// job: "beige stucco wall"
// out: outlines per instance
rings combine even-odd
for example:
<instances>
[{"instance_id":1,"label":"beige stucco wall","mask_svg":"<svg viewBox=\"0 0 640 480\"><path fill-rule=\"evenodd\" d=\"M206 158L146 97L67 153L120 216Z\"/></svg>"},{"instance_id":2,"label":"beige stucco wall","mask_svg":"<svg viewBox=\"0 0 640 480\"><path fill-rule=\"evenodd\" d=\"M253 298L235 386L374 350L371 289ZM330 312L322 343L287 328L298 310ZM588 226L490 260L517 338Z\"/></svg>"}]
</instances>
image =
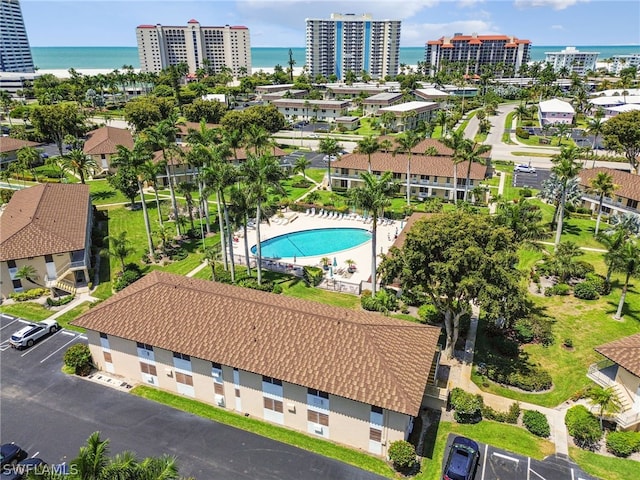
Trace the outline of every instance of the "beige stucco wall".
<instances>
[{"instance_id":1,"label":"beige stucco wall","mask_svg":"<svg viewBox=\"0 0 640 480\"><path fill-rule=\"evenodd\" d=\"M45 258L44 256L20 259L15 260L17 270L26 265L34 267L38 274L37 282L41 285L35 284L24 279L21 279L23 291L35 288L42 288L45 283L45 277L47 273ZM10 294L15 292L12 281L13 278L10 273L7 262L4 261L0 263L0 274L1 294L3 298L7 298ZM71 255L68 251L67 253L53 255L53 260L57 271L71 261Z\"/></svg>"},{"instance_id":2,"label":"beige stucco wall","mask_svg":"<svg viewBox=\"0 0 640 480\"><path fill-rule=\"evenodd\" d=\"M334 395L329 395L329 439L368 452L371 405ZM110 335L108 339L114 373L133 383L143 383L135 342ZM283 382L283 404L284 426L306 433L308 432L307 409L307 388L299 385ZM264 420L264 409L262 385L262 375L240 370L239 372L242 413ZM215 406L214 383L211 373L211 362L191 357L193 384L196 399ZM154 348L154 354L159 388L172 392L177 394L173 353L164 349ZM396 412L384 410L383 417L383 453L391 442L404 439L406 429L410 421L410 416ZM87 337L94 362L100 370L107 370L99 333L94 331L87 331ZM225 408L231 410L235 408L234 396L233 367L222 365L222 378L224 382Z\"/></svg>"},{"instance_id":3,"label":"beige stucco wall","mask_svg":"<svg viewBox=\"0 0 640 480\"><path fill-rule=\"evenodd\" d=\"M620 384L624 386L631 397L633 401L634 397L640 386L640 378L623 368L619 366L617 373L615 381Z\"/></svg>"}]
</instances>

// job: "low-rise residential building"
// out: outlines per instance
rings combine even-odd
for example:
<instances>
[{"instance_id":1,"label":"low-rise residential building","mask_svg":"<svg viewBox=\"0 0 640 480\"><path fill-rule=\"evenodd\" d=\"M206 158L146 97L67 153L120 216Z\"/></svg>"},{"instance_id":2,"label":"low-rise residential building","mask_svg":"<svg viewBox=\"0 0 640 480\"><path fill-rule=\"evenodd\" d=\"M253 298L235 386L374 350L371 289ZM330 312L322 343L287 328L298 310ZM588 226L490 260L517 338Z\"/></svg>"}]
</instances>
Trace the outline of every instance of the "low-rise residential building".
<instances>
[{"instance_id":1,"label":"low-rise residential building","mask_svg":"<svg viewBox=\"0 0 640 480\"><path fill-rule=\"evenodd\" d=\"M437 140L433 139L425 139L412 150L410 180L411 196L423 200L430 198L437 198L453 201L454 197L454 165L452 159L453 151ZM353 153L344 155L332 163L331 182L332 188L347 189L362 185L361 173L368 171L369 165L369 158L367 154ZM396 147L392 146L388 151L380 151L371 155L371 172L377 176L387 171L393 172L393 179L400 185L400 194L406 194L407 166L409 159L407 153L393 153ZM489 153L484 154L485 164L472 163L468 189L469 193L486 178L490 161ZM466 182L468 164L464 162L457 165L457 185L456 190L458 199L463 199ZM380 137L390 139L394 137Z\"/></svg>"},{"instance_id":2,"label":"low-rise residential building","mask_svg":"<svg viewBox=\"0 0 640 480\"><path fill-rule=\"evenodd\" d=\"M381 108L392 106L401 103L403 99L403 94L399 92L384 92L365 98L362 102L365 117L366 115L375 116Z\"/></svg>"},{"instance_id":3,"label":"low-rise residential building","mask_svg":"<svg viewBox=\"0 0 640 480\"><path fill-rule=\"evenodd\" d=\"M341 99L348 98L354 98L358 96L363 96L367 97L381 93L392 91L391 85L380 85L365 83L348 85L340 83L341 84L328 84L326 88L326 94L327 98Z\"/></svg>"},{"instance_id":4,"label":"low-rise residential building","mask_svg":"<svg viewBox=\"0 0 640 480\"><path fill-rule=\"evenodd\" d=\"M575 114L575 110L570 103L557 99L552 99L550 100L539 102L538 115L538 119L541 125L551 125L559 123L572 124Z\"/></svg>"},{"instance_id":5,"label":"low-rise residential building","mask_svg":"<svg viewBox=\"0 0 640 480\"><path fill-rule=\"evenodd\" d=\"M346 116L342 117L337 117L335 122L339 129L341 127L347 130L356 130L360 125L360 118L351 116Z\"/></svg>"},{"instance_id":6,"label":"low-rise residential building","mask_svg":"<svg viewBox=\"0 0 640 480\"><path fill-rule=\"evenodd\" d=\"M613 182L617 187L611 197L604 197L603 208L603 213L611 216L632 213L640 216L640 210L638 207L640 200L640 177L635 174L615 169L601 167L591 169L583 169L579 177L581 186L584 192L582 196L583 205L597 212L599 203L599 196L588 192L588 190L591 186L591 180L595 178L599 173L606 173L612 176Z\"/></svg>"},{"instance_id":7,"label":"low-rise residential building","mask_svg":"<svg viewBox=\"0 0 640 480\"><path fill-rule=\"evenodd\" d=\"M430 87L428 88L415 89L413 93L417 100L422 101L442 101L446 100L451 94L443 90L438 89L436 88Z\"/></svg>"},{"instance_id":8,"label":"low-rise residential building","mask_svg":"<svg viewBox=\"0 0 640 480\"><path fill-rule=\"evenodd\" d=\"M111 159L118 151L117 147L120 145L130 149L133 148L134 142L131 132L127 129L118 128L110 126L104 126L88 133L83 148L84 153L93 159L100 170L94 173L94 176L109 173L114 173L115 169L111 165Z\"/></svg>"},{"instance_id":9,"label":"low-rise residential building","mask_svg":"<svg viewBox=\"0 0 640 480\"><path fill-rule=\"evenodd\" d=\"M2 297L6 298L12 293L42 287L72 293L86 289L89 281L92 211L88 185L80 184L51 184L38 185L15 192L0 218L0 280ZM38 278L16 278L17 271L26 266L33 267Z\"/></svg>"},{"instance_id":10,"label":"low-rise residential building","mask_svg":"<svg viewBox=\"0 0 640 480\"><path fill-rule=\"evenodd\" d=\"M4 170L7 169L9 164L17 159L17 153L21 148L28 147L37 147L41 145L40 143L8 137L1 137L0 144L0 170Z\"/></svg>"},{"instance_id":11,"label":"low-rise residential building","mask_svg":"<svg viewBox=\"0 0 640 480\"><path fill-rule=\"evenodd\" d=\"M605 359L590 366L587 376L592 380L604 388L612 388L617 396L621 407L619 412L615 414L613 418L620 429L640 431L640 334L636 334L595 347L595 351L602 355Z\"/></svg>"},{"instance_id":12,"label":"low-rise residential building","mask_svg":"<svg viewBox=\"0 0 640 480\"><path fill-rule=\"evenodd\" d=\"M420 121L429 122L434 114L439 108L439 104L435 102L411 101L377 109L379 116L386 112L391 112L395 117L395 121L388 127L395 131L402 131L416 129Z\"/></svg>"},{"instance_id":13,"label":"low-rise residential building","mask_svg":"<svg viewBox=\"0 0 640 480\"><path fill-rule=\"evenodd\" d=\"M414 419L425 404L443 405L447 393L435 386L435 377L439 363L438 328L404 321L369 312L351 310L244 288L154 271L81 316L73 323L86 329L93 360L99 369L121 376L133 383L142 383L217 406L379 455L385 455L391 442L408 438Z\"/></svg>"},{"instance_id":14,"label":"low-rise residential building","mask_svg":"<svg viewBox=\"0 0 640 480\"><path fill-rule=\"evenodd\" d=\"M351 102L346 100L342 101L332 100L284 99L275 99L272 103L287 120L309 120L313 119L319 121L334 122L337 117L346 116L348 109Z\"/></svg>"},{"instance_id":15,"label":"low-rise residential building","mask_svg":"<svg viewBox=\"0 0 640 480\"><path fill-rule=\"evenodd\" d=\"M264 103L271 103L275 100L286 98L300 99L305 97L308 93L308 90L296 89L290 89L288 90L283 90L275 92L267 93L262 94L261 98Z\"/></svg>"}]
</instances>

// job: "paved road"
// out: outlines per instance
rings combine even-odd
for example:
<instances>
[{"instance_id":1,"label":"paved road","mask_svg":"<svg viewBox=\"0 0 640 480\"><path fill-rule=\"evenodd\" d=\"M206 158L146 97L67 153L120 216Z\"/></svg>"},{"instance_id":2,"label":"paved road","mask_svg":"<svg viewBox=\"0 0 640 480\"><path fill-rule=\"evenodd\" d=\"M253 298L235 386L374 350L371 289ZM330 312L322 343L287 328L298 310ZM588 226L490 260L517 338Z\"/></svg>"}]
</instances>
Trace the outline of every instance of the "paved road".
<instances>
[{"instance_id":1,"label":"paved road","mask_svg":"<svg viewBox=\"0 0 640 480\"><path fill-rule=\"evenodd\" d=\"M64 351L72 344L86 341L82 336L62 330L24 351L6 348L10 334L21 327L21 321L2 315L0 319L0 368L2 387L0 394L1 442L15 442L32 455L36 454L49 463L68 462L77 455L78 449L92 432L101 431L103 438L111 439L111 453L132 450L140 456L156 456L166 453L177 457L181 475L194 477L198 480L240 480L244 479L321 480L345 479L377 480L381 477L291 446L175 410L91 381L63 374L60 370Z\"/></svg>"}]
</instances>

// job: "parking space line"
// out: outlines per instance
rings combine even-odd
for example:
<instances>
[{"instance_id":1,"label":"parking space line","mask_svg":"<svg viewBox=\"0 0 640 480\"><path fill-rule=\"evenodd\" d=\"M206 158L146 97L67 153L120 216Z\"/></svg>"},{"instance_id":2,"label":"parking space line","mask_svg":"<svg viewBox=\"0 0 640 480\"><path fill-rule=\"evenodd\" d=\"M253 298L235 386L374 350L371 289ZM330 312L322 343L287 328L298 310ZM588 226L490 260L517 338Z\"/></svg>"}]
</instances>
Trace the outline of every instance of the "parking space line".
<instances>
[{"instance_id":1,"label":"parking space line","mask_svg":"<svg viewBox=\"0 0 640 480\"><path fill-rule=\"evenodd\" d=\"M4 326L0 327L0 331L1 330L11 325L16 322L22 320L18 318L14 318L11 322Z\"/></svg>"},{"instance_id":2,"label":"parking space line","mask_svg":"<svg viewBox=\"0 0 640 480\"><path fill-rule=\"evenodd\" d=\"M535 471L536 470L531 469L530 471L540 478L540 479L545 480L546 480L545 477L542 476Z\"/></svg>"},{"instance_id":3,"label":"parking space line","mask_svg":"<svg viewBox=\"0 0 640 480\"><path fill-rule=\"evenodd\" d=\"M519 464L519 459L502 454L497 452L493 452L492 455L501 458L515 462L517 464Z\"/></svg>"},{"instance_id":4,"label":"parking space line","mask_svg":"<svg viewBox=\"0 0 640 480\"><path fill-rule=\"evenodd\" d=\"M1 343L0 344L0 351L4 351L9 349L10 347L10 345L9 340L7 340Z\"/></svg>"},{"instance_id":5,"label":"parking space line","mask_svg":"<svg viewBox=\"0 0 640 480\"><path fill-rule=\"evenodd\" d=\"M27 355L33 351L37 348L45 343L56 335L56 333L52 333L54 334L51 334L45 339L30 347L29 347L28 351L27 351L20 356L23 357Z\"/></svg>"},{"instance_id":6,"label":"parking space line","mask_svg":"<svg viewBox=\"0 0 640 480\"><path fill-rule=\"evenodd\" d=\"M42 364L43 363L54 355L61 350L71 343L75 341L78 337L75 337L61 347L56 350L39 362Z\"/></svg>"},{"instance_id":7,"label":"parking space line","mask_svg":"<svg viewBox=\"0 0 640 480\"><path fill-rule=\"evenodd\" d=\"M485 444L485 449L483 463L481 480L484 480L485 476L486 466L487 458L488 444Z\"/></svg>"},{"instance_id":8,"label":"parking space line","mask_svg":"<svg viewBox=\"0 0 640 480\"><path fill-rule=\"evenodd\" d=\"M571 473L571 480L574 480L574 469L572 468L570 469Z\"/></svg>"},{"instance_id":9,"label":"parking space line","mask_svg":"<svg viewBox=\"0 0 640 480\"><path fill-rule=\"evenodd\" d=\"M530 468L531 459L532 458L528 457L527 462L527 480L530 480L530 473L531 469Z\"/></svg>"},{"instance_id":10,"label":"parking space line","mask_svg":"<svg viewBox=\"0 0 640 480\"><path fill-rule=\"evenodd\" d=\"M64 330L61 330L61 334L69 336L76 336L76 333Z\"/></svg>"}]
</instances>

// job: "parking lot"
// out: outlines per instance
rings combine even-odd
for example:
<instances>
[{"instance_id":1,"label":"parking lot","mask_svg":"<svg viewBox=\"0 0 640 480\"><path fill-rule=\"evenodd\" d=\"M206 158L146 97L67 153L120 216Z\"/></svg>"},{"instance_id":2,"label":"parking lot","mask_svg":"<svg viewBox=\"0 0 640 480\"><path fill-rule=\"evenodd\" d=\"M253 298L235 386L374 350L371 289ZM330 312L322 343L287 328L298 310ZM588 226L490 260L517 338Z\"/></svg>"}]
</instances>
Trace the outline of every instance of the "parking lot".
<instances>
[{"instance_id":1,"label":"parking lot","mask_svg":"<svg viewBox=\"0 0 640 480\"><path fill-rule=\"evenodd\" d=\"M3 383L0 392L0 443L14 442L28 452L29 457L37 456L50 464L68 463L76 457L79 449L93 432L100 431L102 439L110 439L111 455L125 451L134 451L139 458L167 454L176 457L181 476L201 480L298 479L321 480L380 480L384 478L340 462L250 433L189 414L86 379L64 374L61 370L64 351L75 343L87 341L84 335L62 330L46 337L28 349L18 351L7 344L11 334L24 326L26 321L2 314L0 318L0 377Z\"/></svg>"},{"instance_id":2,"label":"parking lot","mask_svg":"<svg viewBox=\"0 0 640 480\"><path fill-rule=\"evenodd\" d=\"M561 456L553 455L541 461L496 448L490 445L477 442L480 448L480 457L474 480L503 480L507 479L536 480L595 480L579 469L576 464ZM456 435L449 434L443 462L446 462L451 444Z\"/></svg>"},{"instance_id":3,"label":"parking lot","mask_svg":"<svg viewBox=\"0 0 640 480\"><path fill-rule=\"evenodd\" d=\"M536 189L540 189L543 182L549 178L551 172L549 169L545 169L537 168L535 173L514 172L513 179L513 186L515 187L522 188L526 187Z\"/></svg>"}]
</instances>

